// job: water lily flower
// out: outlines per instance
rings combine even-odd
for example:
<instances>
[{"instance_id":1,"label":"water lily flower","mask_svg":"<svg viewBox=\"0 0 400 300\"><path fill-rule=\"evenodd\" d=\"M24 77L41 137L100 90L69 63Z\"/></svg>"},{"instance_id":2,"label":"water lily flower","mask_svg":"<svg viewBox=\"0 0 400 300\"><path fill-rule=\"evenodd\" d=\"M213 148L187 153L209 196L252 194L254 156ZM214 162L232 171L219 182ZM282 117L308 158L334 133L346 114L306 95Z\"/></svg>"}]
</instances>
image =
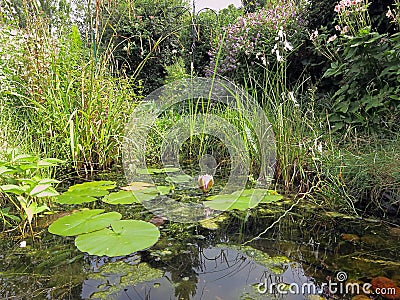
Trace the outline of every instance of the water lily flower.
<instances>
[{"instance_id":1,"label":"water lily flower","mask_svg":"<svg viewBox=\"0 0 400 300\"><path fill-rule=\"evenodd\" d=\"M213 176L208 174L204 174L206 175L200 175L198 178L198 184L199 188L203 191L204 194L208 192L212 187L214 183Z\"/></svg>"}]
</instances>

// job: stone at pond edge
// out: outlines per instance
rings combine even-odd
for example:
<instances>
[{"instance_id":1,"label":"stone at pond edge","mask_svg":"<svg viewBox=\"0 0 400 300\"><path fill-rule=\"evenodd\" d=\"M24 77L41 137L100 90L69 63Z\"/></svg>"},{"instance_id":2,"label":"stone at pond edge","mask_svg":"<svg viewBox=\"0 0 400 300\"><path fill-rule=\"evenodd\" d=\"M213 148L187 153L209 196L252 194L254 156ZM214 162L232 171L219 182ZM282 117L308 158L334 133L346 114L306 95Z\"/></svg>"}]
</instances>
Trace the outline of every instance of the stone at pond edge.
<instances>
[{"instance_id":1,"label":"stone at pond edge","mask_svg":"<svg viewBox=\"0 0 400 300\"><path fill-rule=\"evenodd\" d=\"M400 237L400 228L394 227L392 229L391 227L389 231L390 235L397 237Z\"/></svg>"},{"instance_id":2,"label":"stone at pond edge","mask_svg":"<svg viewBox=\"0 0 400 300\"><path fill-rule=\"evenodd\" d=\"M372 288L380 295L379 290L381 290L385 289L386 291L389 289L394 289L395 293L390 294L381 294L382 297L386 299L396 300L400 299L400 288L396 286L396 285L393 281L388 278L384 277L376 277L371 280L371 282Z\"/></svg>"},{"instance_id":3,"label":"stone at pond edge","mask_svg":"<svg viewBox=\"0 0 400 300\"><path fill-rule=\"evenodd\" d=\"M357 242L361 239L360 238L358 235L354 234L349 234L343 233L341 236L342 239L346 241Z\"/></svg>"}]
</instances>

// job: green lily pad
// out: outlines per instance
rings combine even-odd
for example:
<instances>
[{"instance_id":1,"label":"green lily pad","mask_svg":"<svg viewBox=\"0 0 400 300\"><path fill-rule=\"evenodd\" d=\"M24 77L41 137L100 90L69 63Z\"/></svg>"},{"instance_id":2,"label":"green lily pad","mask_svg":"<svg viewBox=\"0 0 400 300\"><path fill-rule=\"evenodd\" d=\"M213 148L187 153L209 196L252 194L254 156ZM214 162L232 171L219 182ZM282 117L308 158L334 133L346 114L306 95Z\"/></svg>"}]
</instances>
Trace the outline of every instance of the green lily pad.
<instances>
[{"instance_id":1,"label":"green lily pad","mask_svg":"<svg viewBox=\"0 0 400 300\"><path fill-rule=\"evenodd\" d=\"M101 230L85 234L80 235L75 239L75 244L79 250L94 255L103 256L103 255L111 257L127 255L147 248L153 245L158 241L160 234L158 228L152 224L143 221L135 220L122 220L111 223L111 229L105 228Z\"/></svg>"},{"instance_id":2,"label":"green lily pad","mask_svg":"<svg viewBox=\"0 0 400 300\"><path fill-rule=\"evenodd\" d=\"M108 195L108 190L116 188L115 182L111 181L94 181L92 182L88 182L80 184L77 184L73 186L69 187L68 191L56 197L56 202L63 204L79 204L96 201L96 197L102 197Z\"/></svg>"},{"instance_id":3,"label":"green lily pad","mask_svg":"<svg viewBox=\"0 0 400 300\"><path fill-rule=\"evenodd\" d=\"M182 175L170 176L165 179L169 182L170 182L178 184L181 183L185 183L190 182L193 178L191 176L184 174Z\"/></svg>"},{"instance_id":4,"label":"green lily pad","mask_svg":"<svg viewBox=\"0 0 400 300\"><path fill-rule=\"evenodd\" d=\"M226 211L230 211L235 209L243 211L249 209L256 207L260 203L272 203L280 200L284 197L276 193L276 192L264 189L248 189L241 192L237 191L231 194L224 194L212 196L205 198L209 201L202 202L205 206L215 210Z\"/></svg>"},{"instance_id":5,"label":"green lily pad","mask_svg":"<svg viewBox=\"0 0 400 300\"><path fill-rule=\"evenodd\" d=\"M94 181L90 182L87 182L71 186L68 190L70 191L77 190L85 190L90 189L103 190L107 190L114 189L116 186L115 182L111 181Z\"/></svg>"},{"instance_id":6,"label":"green lily pad","mask_svg":"<svg viewBox=\"0 0 400 300\"><path fill-rule=\"evenodd\" d=\"M76 195L76 193L72 193L66 192L56 197L55 200L57 203L64 204L79 204L91 202L98 200L94 197L86 195Z\"/></svg>"},{"instance_id":7,"label":"green lily pad","mask_svg":"<svg viewBox=\"0 0 400 300\"><path fill-rule=\"evenodd\" d=\"M127 191L124 190L112 193L111 193L102 199L102 201L106 203L115 205L118 204L127 204L140 203L135 197L131 191Z\"/></svg>"},{"instance_id":8,"label":"green lily pad","mask_svg":"<svg viewBox=\"0 0 400 300\"><path fill-rule=\"evenodd\" d=\"M126 191L131 191L142 190L150 187L154 187L154 184L145 182L133 182L128 185L124 187L122 187L120 188Z\"/></svg>"},{"instance_id":9,"label":"green lily pad","mask_svg":"<svg viewBox=\"0 0 400 300\"><path fill-rule=\"evenodd\" d=\"M93 210L83 210L61 218L56 220L49 226L48 231L51 233L56 234L62 236L73 236L91 232L102 229L109 226L113 222L121 219L122 215L116 212L103 213L105 209L95 209Z\"/></svg>"}]
</instances>

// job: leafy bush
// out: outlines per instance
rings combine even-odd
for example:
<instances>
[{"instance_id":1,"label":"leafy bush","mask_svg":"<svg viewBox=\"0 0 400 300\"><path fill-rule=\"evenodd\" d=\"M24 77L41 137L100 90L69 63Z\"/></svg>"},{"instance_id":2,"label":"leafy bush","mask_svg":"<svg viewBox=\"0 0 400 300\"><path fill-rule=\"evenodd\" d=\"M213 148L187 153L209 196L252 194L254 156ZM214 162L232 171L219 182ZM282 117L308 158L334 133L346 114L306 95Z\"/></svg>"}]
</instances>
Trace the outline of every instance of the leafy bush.
<instances>
[{"instance_id":1,"label":"leafy bush","mask_svg":"<svg viewBox=\"0 0 400 300\"><path fill-rule=\"evenodd\" d=\"M334 86L332 100L329 108L330 114L329 119L335 130L356 126L369 129L376 130L383 127L391 129L398 123L400 104L399 105L400 61L399 51L400 47L400 34L382 34L371 30L371 22L367 2L362 0L356 1L341 1L334 7L337 14L336 34L329 36L323 34L317 37L315 32L313 37L316 48L328 58L331 62L330 68L324 73L324 78L330 78L332 83L337 82Z\"/></svg>"}]
</instances>

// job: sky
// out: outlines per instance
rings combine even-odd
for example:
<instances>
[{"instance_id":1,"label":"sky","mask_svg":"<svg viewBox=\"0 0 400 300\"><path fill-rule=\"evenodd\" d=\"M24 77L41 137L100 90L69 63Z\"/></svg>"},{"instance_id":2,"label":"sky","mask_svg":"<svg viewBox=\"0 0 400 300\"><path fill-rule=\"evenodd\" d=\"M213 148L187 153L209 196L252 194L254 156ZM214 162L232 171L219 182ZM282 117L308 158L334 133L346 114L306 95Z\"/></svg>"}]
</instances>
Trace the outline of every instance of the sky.
<instances>
[{"instance_id":1,"label":"sky","mask_svg":"<svg viewBox=\"0 0 400 300\"><path fill-rule=\"evenodd\" d=\"M203 8L210 8L216 10L217 10L228 7L228 5L233 4L237 7L241 7L241 0L189 0L192 6L193 1L195 1L196 8L196 12Z\"/></svg>"}]
</instances>

